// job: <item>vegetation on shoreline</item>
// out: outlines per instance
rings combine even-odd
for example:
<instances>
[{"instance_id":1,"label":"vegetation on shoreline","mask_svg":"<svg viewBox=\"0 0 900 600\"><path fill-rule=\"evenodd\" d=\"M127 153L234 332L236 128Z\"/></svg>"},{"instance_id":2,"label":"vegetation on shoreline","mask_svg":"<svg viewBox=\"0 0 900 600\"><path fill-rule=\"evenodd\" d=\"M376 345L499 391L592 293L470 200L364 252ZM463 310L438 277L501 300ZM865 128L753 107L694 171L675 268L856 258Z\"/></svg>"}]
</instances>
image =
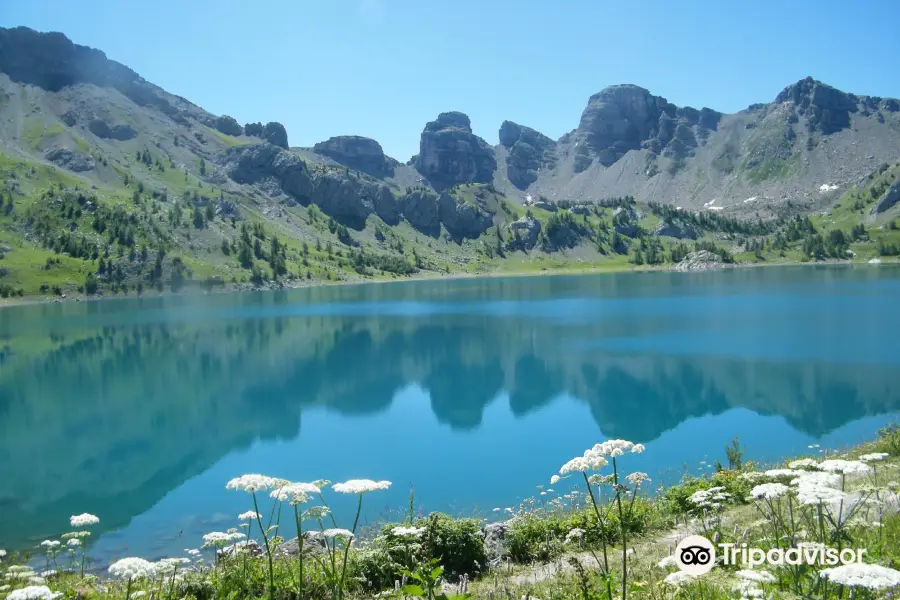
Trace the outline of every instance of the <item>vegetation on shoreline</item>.
<instances>
[{"instance_id":1,"label":"vegetation on shoreline","mask_svg":"<svg viewBox=\"0 0 900 600\"><path fill-rule=\"evenodd\" d=\"M900 428L893 426L880 430L878 440L843 454L826 453L789 460L784 467L764 470L742 460L742 448L736 443L726 449L727 465L717 464L715 473L705 477L687 477L675 486L656 489L652 498L641 491L652 484L645 473L627 473L628 453L644 451L642 446L621 440L604 441L566 463L536 497L511 510L508 521L482 526L481 521L434 514L418 519L411 509L404 522L386 524L365 533L359 529L359 513L367 494L388 488L391 482L368 481L292 483L261 475L245 475L229 482L227 488L248 494L248 511L236 517L235 529L205 534L203 549L185 549L185 556L150 562L136 557L117 560L102 578L90 573L90 527L99 521L91 514L72 516L72 532L41 544L39 555L13 555L0 557L0 597L5 600L183 598L199 600L250 598L519 598L596 599L629 598L887 598L900 587L900 572L888 567L900 561L900 486L896 482L900 459ZM866 549L864 565L766 565L762 568L724 563L720 557L711 573L694 577L676 569L673 546L688 534L701 534L717 543L773 550ZM332 491L358 497L356 516L350 529L341 529L327 504ZM264 493L276 500L271 512L260 513L258 500ZM567 480L574 485L571 494L554 491ZM43 571L25 565L45 562Z\"/></svg>"}]
</instances>

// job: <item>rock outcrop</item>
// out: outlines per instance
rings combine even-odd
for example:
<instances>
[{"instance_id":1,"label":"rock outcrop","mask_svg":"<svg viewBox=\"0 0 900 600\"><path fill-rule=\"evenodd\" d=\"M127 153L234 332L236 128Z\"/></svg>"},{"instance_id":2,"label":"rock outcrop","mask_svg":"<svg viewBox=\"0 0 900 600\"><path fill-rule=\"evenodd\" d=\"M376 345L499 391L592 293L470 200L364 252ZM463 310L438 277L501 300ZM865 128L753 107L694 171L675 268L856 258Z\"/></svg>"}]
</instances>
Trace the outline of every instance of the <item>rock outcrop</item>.
<instances>
[{"instance_id":1,"label":"rock outcrop","mask_svg":"<svg viewBox=\"0 0 900 600\"><path fill-rule=\"evenodd\" d=\"M238 136L243 135L244 129L234 118L227 115L223 115L218 117L217 117L214 123L215 129L224 134L232 136Z\"/></svg>"},{"instance_id":2,"label":"rock outcrop","mask_svg":"<svg viewBox=\"0 0 900 600\"><path fill-rule=\"evenodd\" d=\"M428 123L420 136L420 151L414 161L414 166L431 184L435 189L442 190L457 184L470 183L487 183L492 181L496 163L492 149L483 139L473 134L468 116L459 112L448 112L440 114L436 120Z\"/></svg>"},{"instance_id":3,"label":"rock outcrop","mask_svg":"<svg viewBox=\"0 0 900 600\"><path fill-rule=\"evenodd\" d=\"M256 185L275 195L284 194L293 202L317 205L324 213L349 226L361 228L369 215L376 214L390 225L396 225L403 216L416 229L430 236L439 235L442 222L450 234L458 239L476 237L493 224L493 216L481 207L461 201L447 192L439 195L427 190L414 190L398 199L386 185L334 168L312 171L299 156L268 143L258 145L233 147L223 153L224 170L233 181L243 184Z\"/></svg>"},{"instance_id":4,"label":"rock outcrop","mask_svg":"<svg viewBox=\"0 0 900 600\"><path fill-rule=\"evenodd\" d=\"M629 151L646 148L653 152L679 159L692 155L698 144L697 138L706 139L709 131L717 128L722 114L707 108L697 110L690 107L677 107L662 97L653 95L647 90L638 86L628 84L608 87L591 97L582 115L575 139L586 142L587 148L577 145L575 171L579 172L588 167L594 155L603 166L610 166Z\"/></svg>"},{"instance_id":5,"label":"rock outcrop","mask_svg":"<svg viewBox=\"0 0 900 600\"><path fill-rule=\"evenodd\" d=\"M883 195L878 200L873 210L874 214L882 213L893 207L895 205L900 201L900 180L890 185Z\"/></svg>"},{"instance_id":6,"label":"rock outcrop","mask_svg":"<svg viewBox=\"0 0 900 600\"><path fill-rule=\"evenodd\" d=\"M452 236L456 238L476 238L493 225L493 216L477 206L454 197L449 193L445 191L438 197L438 212L440 220Z\"/></svg>"},{"instance_id":7,"label":"rock outcrop","mask_svg":"<svg viewBox=\"0 0 900 600\"><path fill-rule=\"evenodd\" d=\"M263 138L264 127L263 127L262 123L259 122L255 123L248 123L244 125L244 131L245 135L259 138Z\"/></svg>"},{"instance_id":8,"label":"rock outcrop","mask_svg":"<svg viewBox=\"0 0 900 600\"><path fill-rule=\"evenodd\" d=\"M613 227L616 233L632 238L638 235L640 229L638 224L639 216L635 210L631 207L626 208L620 207L614 211L613 218Z\"/></svg>"},{"instance_id":9,"label":"rock outcrop","mask_svg":"<svg viewBox=\"0 0 900 600\"><path fill-rule=\"evenodd\" d=\"M358 136L336 136L314 145L314 151L350 168L366 173L379 178L393 176L394 161L385 156L381 145L374 139Z\"/></svg>"},{"instance_id":10,"label":"rock outcrop","mask_svg":"<svg viewBox=\"0 0 900 600\"><path fill-rule=\"evenodd\" d=\"M523 190L536 181L540 170L556 167L556 144L553 140L531 128L508 121L504 121L499 132L500 143L509 150L506 160L507 176L510 182L518 188Z\"/></svg>"},{"instance_id":11,"label":"rock outcrop","mask_svg":"<svg viewBox=\"0 0 900 600\"><path fill-rule=\"evenodd\" d=\"M820 131L824 136L850 127L850 114L858 111L859 98L855 95L844 92L815 80L811 76L785 88L775 99L775 103L793 102L797 112L801 116L805 115L810 129Z\"/></svg>"},{"instance_id":12,"label":"rock outcrop","mask_svg":"<svg viewBox=\"0 0 900 600\"><path fill-rule=\"evenodd\" d=\"M683 222L677 219L660 221L654 233L658 236L666 236L681 239L688 239L695 240L699 237L701 232L696 229L692 224Z\"/></svg>"},{"instance_id":13,"label":"rock outcrop","mask_svg":"<svg viewBox=\"0 0 900 600\"><path fill-rule=\"evenodd\" d=\"M47 151L45 154L46 159L61 167L74 172L84 172L94 169L96 165L92 157L80 153L66 148L54 148Z\"/></svg>"},{"instance_id":14,"label":"rock outcrop","mask_svg":"<svg viewBox=\"0 0 900 600\"><path fill-rule=\"evenodd\" d=\"M537 243L541 230L541 222L529 216L524 216L509 225L509 229L512 233L515 239L519 240L522 246L526 249L532 249Z\"/></svg>"},{"instance_id":15,"label":"rock outcrop","mask_svg":"<svg viewBox=\"0 0 900 600\"><path fill-rule=\"evenodd\" d=\"M701 251L691 252L674 267L675 271L686 271L705 270L722 268L724 265L716 254L705 250L699 250Z\"/></svg>"},{"instance_id":16,"label":"rock outcrop","mask_svg":"<svg viewBox=\"0 0 900 600\"><path fill-rule=\"evenodd\" d=\"M134 138L137 134L130 125L122 124L111 125L102 119L94 119L89 122L88 128L92 133L98 137L105 139L113 139L119 141L126 141Z\"/></svg>"},{"instance_id":17,"label":"rock outcrop","mask_svg":"<svg viewBox=\"0 0 900 600\"><path fill-rule=\"evenodd\" d=\"M421 190L414 190L400 199L404 217L415 229L432 236L437 236L440 231L440 220L438 206L438 196L432 192Z\"/></svg>"},{"instance_id":18,"label":"rock outcrop","mask_svg":"<svg viewBox=\"0 0 900 600\"><path fill-rule=\"evenodd\" d=\"M262 136L265 140L274 145L288 150L288 136L285 128L281 123L275 122L270 122L265 125Z\"/></svg>"}]
</instances>

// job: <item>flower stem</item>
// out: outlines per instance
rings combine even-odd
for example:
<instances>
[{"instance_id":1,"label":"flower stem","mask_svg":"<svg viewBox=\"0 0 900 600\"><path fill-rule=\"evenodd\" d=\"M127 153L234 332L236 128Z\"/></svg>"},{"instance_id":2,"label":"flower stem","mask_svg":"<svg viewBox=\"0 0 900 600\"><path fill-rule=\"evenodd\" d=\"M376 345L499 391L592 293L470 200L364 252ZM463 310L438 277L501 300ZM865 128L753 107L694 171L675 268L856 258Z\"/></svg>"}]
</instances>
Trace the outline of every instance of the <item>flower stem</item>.
<instances>
[{"instance_id":1,"label":"flower stem","mask_svg":"<svg viewBox=\"0 0 900 600\"><path fill-rule=\"evenodd\" d=\"M303 576L303 544L304 540L302 530L302 524L296 503L294 507L295 518L297 530L298 540L299 577L298 592L298 600L303 600L303 587L304 583Z\"/></svg>"},{"instance_id":2,"label":"flower stem","mask_svg":"<svg viewBox=\"0 0 900 600\"><path fill-rule=\"evenodd\" d=\"M255 490L252 494L255 512L257 516L257 519L263 538L267 555L269 575L269 600L274 600L274 580L272 556L270 549L267 532L263 530Z\"/></svg>"},{"instance_id":3,"label":"flower stem","mask_svg":"<svg viewBox=\"0 0 900 600\"><path fill-rule=\"evenodd\" d=\"M626 527L623 514L621 500L621 490L619 489L616 459L614 455L612 459L614 475L614 481L616 492L616 500L619 517L620 528L623 542L622 555L623 564L622 585L622 600L626 600L627 564L627 544Z\"/></svg>"},{"instance_id":4,"label":"flower stem","mask_svg":"<svg viewBox=\"0 0 900 600\"><path fill-rule=\"evenodd\" d=\"M604 521L600 514L599 508L598 508L593 490L586 472L582 472L588 490L592 505L600 527L600 535L603 558L603 574L606 581L607 592L609 600L612 600L612 594L611 583L609 579L609 569L604 527Z\"/></svg>"},{"instance_id":5,"label":"flower stem","mask_svg":"<svg viewBox=\"0 0 900 600\"><path fill-rule=\"evenodd\" d=\"M350 546L353 538L352 538L346 542L343 560L342 569L340 580L340 593L343 594L343 588ZM363 494L360 492L359 497L358 506L352 530L353 535L355 536L361 512Z\"/></svg>"}]
</instances>

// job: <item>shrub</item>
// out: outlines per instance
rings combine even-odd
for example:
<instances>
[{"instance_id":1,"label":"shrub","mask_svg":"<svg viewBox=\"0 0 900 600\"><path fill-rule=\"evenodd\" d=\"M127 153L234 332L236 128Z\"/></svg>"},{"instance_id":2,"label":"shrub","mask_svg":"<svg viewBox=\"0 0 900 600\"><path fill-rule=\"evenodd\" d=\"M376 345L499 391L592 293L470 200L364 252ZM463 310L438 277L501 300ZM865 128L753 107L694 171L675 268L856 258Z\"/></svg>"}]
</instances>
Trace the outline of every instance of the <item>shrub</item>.
<instances>
[{"instance_id":1,"label":"shrub","mask_svg":"<svg viewBox=\"0 0 900 600\"><path fill-rule=\"evenodd\" d=\"M484 569L486 561L486 554L480 521L473 519L454 519L445 514L435 513L426 518L418 521L415 526L426 528L422 538L422 547L426 558L438 559L448 575L454 577L464 574L472 576Z\"/></svg>"},{"instance_id":2,"label":"shrub","mask_svg":"<svg viewBox=\"0 0 900 600\"><path fill-rule=\"evenodd\" d=\"M893 456L900 456L900 424L896 423L892 423L878 431L879 438L876 444L879 451L886 452Z\"/></svg>"}]
</instances>

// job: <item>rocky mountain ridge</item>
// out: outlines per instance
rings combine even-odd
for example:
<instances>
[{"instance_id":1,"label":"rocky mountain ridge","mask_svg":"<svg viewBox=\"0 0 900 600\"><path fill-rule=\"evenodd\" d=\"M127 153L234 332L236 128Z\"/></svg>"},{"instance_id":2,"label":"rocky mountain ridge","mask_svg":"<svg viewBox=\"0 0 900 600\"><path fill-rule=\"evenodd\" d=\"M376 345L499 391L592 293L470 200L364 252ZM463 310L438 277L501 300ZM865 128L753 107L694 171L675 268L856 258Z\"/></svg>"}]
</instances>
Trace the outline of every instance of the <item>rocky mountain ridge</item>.
<instances>
[{"instance_id":1,"label":"rocky mountain ridge","mask_svg":"<svg viewBox=\"0 0 900 600\"><path fill-rule=\"evenodd\" d=\"M641 264L647 251L653 264L682 261L684 240L721 257L749 251L752 236L771 235L791 216L819 214L854 189L876 196L854 197L855 204L880 206L878 224L894 218L896 169L883 174L900 150L900 106L896 100L847 94L809 78L787 87L769 104L758 104L731 116L708 108L679 107L635 84L611 86L590 97L575 129L555 140L526 125L504 120L494 147L474 133L469 116L457 111L442 112L422 128L418 154L404 163L387 156L377 140L353 135L337 135L307 148L291 146L292 135L279 121L240 124L232 115L215 115L149 82L97 50L74 44L63 35L20 28L0 29L0 228L6 246L41 247L34 260L8 271L16 285L39 290L73 288L95 268L103 284L162 286L171 265L176 283L202 272L207 280L256 283L287 277L312 281L465 269L497 268L510 252L515 262L549 254L567 260ZM48 276L60 252L74 260ZM162 257L177 252L154 268L148 247ZM726 219L699 218L724 211ZM672 213L677 207L690 213L690 218Z\"/></svg>"}]
</instances>

